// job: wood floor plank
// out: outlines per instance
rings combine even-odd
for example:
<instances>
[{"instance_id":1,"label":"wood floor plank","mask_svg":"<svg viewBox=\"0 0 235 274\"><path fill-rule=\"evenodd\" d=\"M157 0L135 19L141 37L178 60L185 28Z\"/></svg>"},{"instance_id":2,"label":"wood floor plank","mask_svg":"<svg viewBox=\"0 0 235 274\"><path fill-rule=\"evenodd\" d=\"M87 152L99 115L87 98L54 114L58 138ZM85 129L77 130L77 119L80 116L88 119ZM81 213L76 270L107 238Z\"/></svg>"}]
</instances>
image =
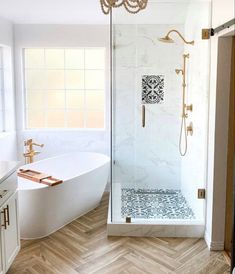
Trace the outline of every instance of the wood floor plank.
<instances>
[{"instance_id":1,"label":"wood floor plank","mask_svg":"<svg viewBox=\"0 0 235 274\"><path fill-rule=\"evenodd\" d=\"M107 224L106 226L108 208L109 194L105 193L99 207L74 221L58 231L49 236L39 240L22 240L21 250L7 274L115 274L221 274L228 274L230 267L227 258L223 252L210 252L207 247L203 239L183 238L153 238L117 237L107 237Z\"/></svg>"}]
</instances>

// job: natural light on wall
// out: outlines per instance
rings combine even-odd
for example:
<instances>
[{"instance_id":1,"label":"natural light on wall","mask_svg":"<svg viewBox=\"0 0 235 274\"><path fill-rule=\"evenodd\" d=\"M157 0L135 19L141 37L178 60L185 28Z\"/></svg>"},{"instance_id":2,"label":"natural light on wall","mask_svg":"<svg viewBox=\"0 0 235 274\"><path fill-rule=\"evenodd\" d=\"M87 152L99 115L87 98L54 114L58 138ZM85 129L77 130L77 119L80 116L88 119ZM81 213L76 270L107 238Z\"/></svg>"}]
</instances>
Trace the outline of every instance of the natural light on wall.
<instances>
[{"instance_id":1,"label":"natural light on wall","mask_svg":"<svg viewBox=\"0 0 235 274\"><path fill-rule=\"evenodd\" d=\"M46 49L42 48L36 49L29 48L24 50L25 91L25 117L26 129L45 128L79 128L100 129L104 128L105 98L105 48L86 48Z\"/></svg>"},{"instance_id":2,"label":"natural light on wall","mask_svg":"<svg viewBox=\"0 0 235 274\"><path fill-rule=\"evenodd\" d=\"M4 77L3 60L3 50L0 46L0 132L3 132L4 130Z\"/></svg>"}]
</instances>

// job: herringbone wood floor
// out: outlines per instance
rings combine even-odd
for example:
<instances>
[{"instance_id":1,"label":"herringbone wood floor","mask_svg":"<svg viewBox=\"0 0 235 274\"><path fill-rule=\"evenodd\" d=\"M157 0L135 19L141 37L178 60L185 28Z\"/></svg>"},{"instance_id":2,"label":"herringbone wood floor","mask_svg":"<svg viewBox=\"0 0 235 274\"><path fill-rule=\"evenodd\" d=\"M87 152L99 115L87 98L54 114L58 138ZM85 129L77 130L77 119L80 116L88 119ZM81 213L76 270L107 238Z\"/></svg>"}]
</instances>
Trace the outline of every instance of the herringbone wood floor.
<instances>
[{"instance_id":1,"label":"herringbone wood floor","mask_svg":"<svg viewBox=\"0 0 235 274\"><path fill-rule=\"evenodd\" d=\"M28 241L22 241L22 249L8 273L9 274L24 273L31 274L88 274L92 273L101 274L117 273L128 274L135 274L152 273L156 274L167 273L185 274L183 273L198 274L209 273L218 274L229 273L229 266L224 252L209 252L203 239L177 238L144 238L122 237L107 237L106 230L106 224L108 204L108 194L106 193L103 198L100 206L96 209L82 217L76 220L50 236L40 240Z\"/></svg>"}]
</instances>

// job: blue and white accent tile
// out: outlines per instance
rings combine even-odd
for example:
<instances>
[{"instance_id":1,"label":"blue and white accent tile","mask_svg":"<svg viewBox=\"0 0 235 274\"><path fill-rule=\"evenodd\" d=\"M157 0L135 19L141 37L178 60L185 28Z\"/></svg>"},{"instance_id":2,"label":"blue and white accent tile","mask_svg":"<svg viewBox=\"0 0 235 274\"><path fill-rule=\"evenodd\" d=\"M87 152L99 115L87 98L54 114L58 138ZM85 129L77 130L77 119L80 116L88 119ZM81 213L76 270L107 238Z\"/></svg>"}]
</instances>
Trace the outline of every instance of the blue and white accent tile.
<instances>
[{"instance_id":1,"label":"blue and white accent tile","mask_svg":"<svg viewBox=\"0 0 235 274\"><path fill-rule=\"evenodd\" d=\"M142 103L145 104L158 104L163 103L164 99L164 76L162 75L143 75L142 78Z\"/></svg>"}]
</instances>

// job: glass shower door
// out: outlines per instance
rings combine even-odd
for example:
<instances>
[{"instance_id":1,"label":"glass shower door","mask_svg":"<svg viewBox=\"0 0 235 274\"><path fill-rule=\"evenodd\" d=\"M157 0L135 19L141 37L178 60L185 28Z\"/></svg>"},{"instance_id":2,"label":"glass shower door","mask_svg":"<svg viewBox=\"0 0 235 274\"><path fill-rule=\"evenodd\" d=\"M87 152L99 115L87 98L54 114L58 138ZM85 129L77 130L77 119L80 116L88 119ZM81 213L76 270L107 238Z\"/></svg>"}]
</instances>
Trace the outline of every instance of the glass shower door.
<instances>
[{"instance_id":1,"label":"glass shower door","mask_svg":"<svg viewBox=\"0 0 235 274\"><path fill-rule=\"evenodd\" d=\"M184 221L191 222L204 220L204 208L205 200L198 200L198 189L205 189L206 167L206 154L208 91L208 78L205 82L205 77L209 70L209 60L205 57L209 50L209 42L201 40L200 33L202 26L209 26L210 12L210 3L182 2L173 3L149 3L147 9L138 15L131 15L123 11L113 12L113 108L112 141L113 145L112 186L112 222L124 222L130 218L132 222ZM179 142L182 118L183 98L183 76L186 76L186 92L185 105L194 105L192 111L188 109L186 123L187 129L193 122L194 135L187 134L188 149L187 154L182 158L179 149ZM157 39L164 36L172 29L176 30L190 41L195 40L194 45L184 43L176 34L172 35L176 43L163 43ZM186 73L176 73L176 70L183 70L184 61L183 54L188 54ZM174 17L175 11L181 11L180 20ZM206 85L201 87L199 79L204 80ZM199 157L200 152L201 163L195 160ZM204 122L200 123L202 115ZM185 146L185 138L182 145ZM200 15L200 20L196 19Z\"/></svg>"}]
</instances>

